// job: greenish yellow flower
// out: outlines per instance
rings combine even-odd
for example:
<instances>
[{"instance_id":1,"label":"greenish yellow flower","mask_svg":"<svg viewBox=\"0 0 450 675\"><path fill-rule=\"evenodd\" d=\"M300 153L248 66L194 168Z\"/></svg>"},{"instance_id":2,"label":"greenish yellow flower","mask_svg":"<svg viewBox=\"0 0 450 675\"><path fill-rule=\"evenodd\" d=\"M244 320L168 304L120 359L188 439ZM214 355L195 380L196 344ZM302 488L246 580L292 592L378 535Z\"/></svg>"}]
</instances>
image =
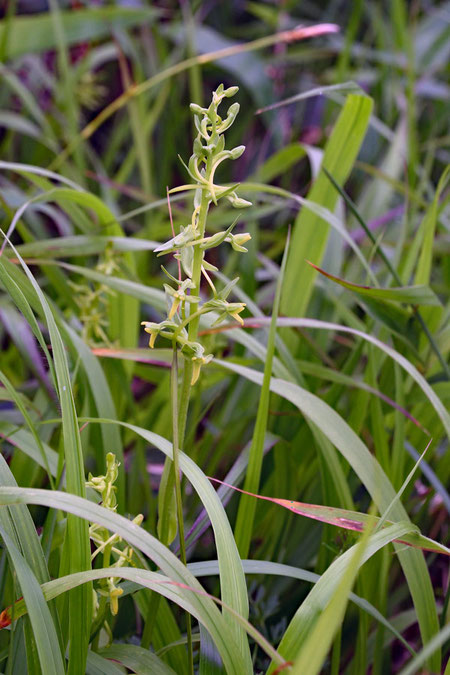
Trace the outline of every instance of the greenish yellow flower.
<instances>
[{"instance_id":1,"label":"greenish yellow flower","mask_svg":"<svg viewBox=\"0 0 450 675\"><path fill-rule=\"evenodd\" d=\"M195 384L198 379L202 366L210 363L213 358L213 354L209 354L205 356L198 356L192 357L193 367L191 382L191 387Z\"/></svg>"},{"instance_id":2,"label":"greenish yellow flower","mask_svg":"<svg viewBox=\"0 0 450 675\"><path fill-rule=\"evenodd\" d=\"M247 233L234 234L230 234L226 237L226 241L231 244L233 249L238 252L248 252L248 249L242 245L251 239L250 233L246 232Z\"/></svg>"},{"instance_id":3,"label":"greenish yellow flower","mask_svg":"<svg viewBox=\"0 0 450 675\"><path fill-rule=\"evenodd\" d=\"M150 334L149 345L150 348L153 348L156 340L156 338L159 334L161 330L161 324L159 323L145 321L140 324L144 326L144 331Z\"/></svg>"},{"instance_id":4,"label":"greenish yellow flower","mask_svg":"<svg viewBox=\"0 0 450 675\"><path fill-rule=\"evenodd\" d=\"M238 315L245 309L246 305L245 303L230 303L217 297L216 299L208 301L208 306L212 309L219 312L219 315L217 319L213 324L214 327L229 317L231 317L244 326L244 320Z\"/></svg>"},{"instance_id":5,"label":"greenish yellow flower","mask_svg":"<svg viewBox=\"0 0 450 675\"><path fill-rule=\"evenodd\" d=\"M180 303L185 302L197 304L201 299L197 296L191 295L186 293L187 289L191 289L195 287L192 281L188 278L181 283L177 290L166 284L164 284L165 291L172 299L172 304L168 315L168 319L171 320L177 311Z\"/></svg>"},{"instance_id":6,"label":"greenish yellow flower","mask_svg":"<svg viewBox=\"0 0 450 675\"><path fill-rule=\"evenodd\" d=\"M178 324L174 322L169 320L165 320L165 321L158 323L146 321L140 322L144 327L145 332L150 333L149 347L153 348L155 343L156 337L160 334L169 339L172 339L173 333L179 328Z\"/></svg>"}]
</instances>

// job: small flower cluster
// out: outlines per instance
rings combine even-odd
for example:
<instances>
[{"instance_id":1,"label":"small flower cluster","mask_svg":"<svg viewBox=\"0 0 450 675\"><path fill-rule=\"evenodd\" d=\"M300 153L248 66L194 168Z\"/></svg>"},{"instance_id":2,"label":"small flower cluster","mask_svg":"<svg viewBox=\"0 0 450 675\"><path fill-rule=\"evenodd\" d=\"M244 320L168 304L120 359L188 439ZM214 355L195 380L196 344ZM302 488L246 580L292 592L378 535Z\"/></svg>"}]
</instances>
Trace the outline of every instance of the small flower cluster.
<instances>
[{"instance_id":1,"label":"small flower cluster","mask_svg":"<svg viewBox=\"0 0 450 675\"><path fill-rule=\"evenodd\" d=\"M84 342L90 346L96 347L103 346L108 347L112 346L106 332L108 324L108 306L110 297L115 295L113 290L104 284L87 282L80 284L68 281L74 292L74 300L79 309L79 318L82 324L82 337ZM107 276L111 276L120 269L116 261L117 254L109 243L104 251L104 260L98 263L95 270Z\"/></svg>"},{"instance_id":2,"label":"small flower cluster","mask_svg":"<svg viewBox=\"0 0 450 675\"><path fill-rule=\"evenodd\" d=\"M169 303L168 318L160 323L142 322L146 332L150 334L149 346L153 349L157 337L161 336L178 345L183 355L193 363L192 384L196 382L202 366L211 361L213 354L205 354L204 347L189 334L187 329L190 322L209 312L219 314L214 326L230 317L243 324L240 314L245 309L245 303L228 301L228 297L239 278L235 279L218 292L208 273L218 269L205 259L205 252L225 242L229 243L236 252L248 252L244 245L251 237L249 233L232 234L235 222L225 230L207 237L205 229L207 211L211 203L216 205L221 198L225 198L236 208L248 207L252 204L235 193L236 186L228 187L215 184L214 179L217 168L225 159L237 159L245 151L245 146L239 146L231 150L225 150L224 133L233 123L239 110L239 103L232 103L224 120L218 113L218 108L223 99L235 96L239 87L225 89L221 84L213 94L211 105L207 109L194 104L190 106L198 133L193 146L193 153L186 169L195 184L194 208L190 224L181 228L181 232L154 250L159 255L173 253L180 263L186 277L183 281L174 277L162 266L163 271L174 285L163 284ZM213 297L202 304L198 295L201 275L203 275L212 291Z\"/></svg>"},{"instance_id":3,"label":"small flower cluster","mask_svg":"<svg viewBox=\"0 0 450 675\"><path fill-rule=\"evenodd\" d=\"M92 560L101 552L108 561L112 552L116 557L116 561L108 567L122 567L126 564L132 564L133 548L126 546L123 550L116 547L122 540L120 536L116 534L110 535L106 528L93 523L89 529L90 537L97 547L91 557ZM92 488L101 494L103 507L115 512L117 508L116 489L114 484L117 479L119 465L113 453L108 453L106 457L107 469L106 474L94 477L90 472L85 486ZM97 593L103 598L105 602L109 602L111 614L116 615L118 611L118 599L124 591L116 586L114 576L101 581ZM144 516L140 514L133 519L134 524L141 525ZM94 602L95 608L95 614L99 614L99 604L95 590Z\"/></svg>"}]
</instances>

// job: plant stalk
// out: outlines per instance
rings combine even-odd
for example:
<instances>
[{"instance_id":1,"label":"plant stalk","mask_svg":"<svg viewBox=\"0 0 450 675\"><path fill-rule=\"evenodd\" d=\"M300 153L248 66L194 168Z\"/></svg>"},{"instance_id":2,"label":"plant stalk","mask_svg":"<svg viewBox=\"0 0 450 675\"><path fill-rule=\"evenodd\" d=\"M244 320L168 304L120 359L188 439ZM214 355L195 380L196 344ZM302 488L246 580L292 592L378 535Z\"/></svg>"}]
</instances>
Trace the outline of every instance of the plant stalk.
<instances>
[{"instance_id":1,"label":"plant stalk","mask_svg":"<svg viewBox=\"0 0 450 675\"><path fill-rule=\"evenodd\" d=\"M191 391L191 383L193 367L191 360L185 360L180 403L178 420L179 440L181 448L184 444L185 431ZM194 249L194 254L192 280L196 287L191 290L193 295L199 296L201 280L201 269L203 260L204 252L198 245ZM206 190L202 190L200 206L197 227L202 238L205 233L207 216L210 204L210 198L209 194ZM198 336L198 329L200 313L189 322L188 334L189 340L196 341ZM190 316L194 315L198 310L198 304L190 304ZM206 167L206 177L211 169L209 160Z\"/></svg>"},{"instance_id":2,"label":"plant stalk","mask_svg":"<svg viewBox=\"0 0 450 675\"><path fill-rule=\"evenodd\" d=\"M173 468L176 502L177 519L180 545L180 558L182 563L186 566L186 553L183 514L179 462L179 440L178 411L178 358L176 341L174 342L173 349L173 356L171 372L171 392L172 410L173 440ZM194 675L193 658L192 629L190 612L186 612L187 650L188 648L188 665L190 675Z\"/></svg>"}]
</instances>

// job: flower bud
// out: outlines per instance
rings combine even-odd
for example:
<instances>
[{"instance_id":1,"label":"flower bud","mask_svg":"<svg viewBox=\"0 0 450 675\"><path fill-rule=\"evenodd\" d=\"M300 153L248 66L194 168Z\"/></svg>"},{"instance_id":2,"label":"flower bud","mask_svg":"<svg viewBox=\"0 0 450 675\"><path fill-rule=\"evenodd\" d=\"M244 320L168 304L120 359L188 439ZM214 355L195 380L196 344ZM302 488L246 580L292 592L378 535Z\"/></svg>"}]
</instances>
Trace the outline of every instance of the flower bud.
<instances>
[{"instance_id":1,"label":"flower bud","mask_svg":"<svg viewBox=\"0 0 450 675\"><path fill-rule=\"evenodd\" d=\"M226 97L231 97L235 95L239 90L239 87L237 86L232 86L223 91L223 95Z\"/></svg>"},{"instance_id":2,"label":"flower bud","mask_svg":"<svg viewBox=\"0 0 450 675\"><path fill-rule=\"evenodd\" d=\"M233 160L238 158L242 155L245 150L245 145L241 145L236 147L230 151L230 155Z\"/></svg>"},{"instance_id":3,"label":"flower bud","mask_svg":"<svg viewBox=\"0 0 450 675\"><path fill-rule=\"evenodd\" d=\"M192 112L197 115L202 116L205 114L206 110L197 104L191 102L190 107L191 112Z\"/></svg>"},{"instance_id":4,"label":"flower bud","mask_svg":"<svg viewBox=\"0 0 450 675\"><path fill-rule=\"evenodd\" d=\"M244 199L239 197L234 192L228 195L227 194L228 201L229 200L234 208L246 208L253 205L252 204L252 203Z\"/></svg>"},{"instance_id":5,"label":"flower bud","mask_svg":"<svg viewBox=\"0 0 450 675\"><path fill-rule=\"evenodd\" d=\"M230 107L228 110L227 114L227 118L231 118L230 117L234 120L234 119L237 115L240 109L240 105L238 102L234 102Z\"/></svg>"}]
</instances>

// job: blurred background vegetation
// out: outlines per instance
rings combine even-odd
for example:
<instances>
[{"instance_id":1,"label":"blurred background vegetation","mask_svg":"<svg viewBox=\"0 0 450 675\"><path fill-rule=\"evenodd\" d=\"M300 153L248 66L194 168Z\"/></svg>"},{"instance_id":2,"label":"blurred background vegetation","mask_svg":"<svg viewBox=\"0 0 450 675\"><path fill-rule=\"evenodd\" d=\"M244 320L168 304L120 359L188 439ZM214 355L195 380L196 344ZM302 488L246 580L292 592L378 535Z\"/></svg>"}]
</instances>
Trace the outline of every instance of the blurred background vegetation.
<instances>
[{"instance_id":1,"label":"blurred background vegetation","mask_svg":"<svg viewBox=\"0 0 450 675\"><path fill-rule=\"evenodd\" d=\"M450 215L448 210L449 112L450 3L427 0L340 0L100 2L50 0L3 0L0 29L0 208L4 232L14 223L11 239L29 264L64 328L78 415L85 417L113 417L171 438L168 352L159 348L149 356L139 320L160 321L165 303L152 289L161 289L160 261L150 249L171 237L166 190L190 182L179 157L188 162L194 136L190 101L206 106L217 85L239 85L240 114L227 137L227 147L246 144L244 156L221 167L220 182L243 183L239 192L254 204L240 215L236 231L250 231L249 253L243 258L224 246L210 259L228 279L239 274L241 294L250 314L270 316L288 228L298 217L298 197L307 197L319 170L324 148L350 92L373 98L371 122L345 187L359 215L340 197L334 210L348 237L332 228L318 265L350 283L386 288L424 283L439 299L439 306L422 310L435 348L411 313L398 303L374 301L319 275L301 316L344 324L394 345L424 377L446 410L450 401L449 352ZM397 491L428 441L424 426L434 439L431 451L401 500L422 533L448 544L449 478L448 443L440 414L406 372L384 355L351 336L310 328L280 331L293 359L284 364L303 386L327 402L351 427L377 457ZM370 501L365 487L349 465L291 404L275 396L271 399L259 493L366 511ZM205 369L192 401L185 449L207 475L223 478L234 464L236 482L243 479L246 455L253 433L260 391L252 383L211 365ZM49 381L48 365L27 321L3 292L0 303L1 370L19 394L45 445L60 453L59 406ZM354 535L304 519L267 502L258 502L249 557L322 572L355 541ZM102 475L106 453L113 450L120 459L119 513L144 514L144 529L156 534L161 455L130 431L92 424L82 432L86 470ZM323 673L398 673L410 655L403 645L360 609L351 606ZM407 582L391 549L382 549L363 569L355 590L388 617L414 648L420 648L420 636ZM310 586L282 576L248 577L252 623L276 646ZM28 460L34 444L15 401L1 388L0 419L3 453L21 487L48 487L42 463ZM125 598L113 627L115 640L140 642L148 610L142 595L136 613L131 598ZM208 332L203 338L209 350L236 363L263 369L257 353L244 342ZM448 605L448 567L441 555L426 555L441 625ZM175 611L156 632L152 644L157 650L180 638L185 619ZM190 560L199 562L216 557L212 535L197 528L190 539ZM192 200L182 193L170 197L175 231L191 219ZM340 31L291 42L286 31L322 23L338 25ZM188 484L183 487L187 529L194 523L201 507ZM213 208L207 225L212 232L230 224L229 208ZM84 189L85 200L54 189L62 187L48 170ZM57 577L60 559L58 539L47 541L50 574ZM163 656L176 672L187 672L179 646ZM240 499L227 493L229 519L233 525ZM268 656L254 648L255 673L269 664ZM47 511L32 507L36 526L47 527ZM1 587L2 607L12 602L5 572ZM0 634L0 656L8 653L8 637ZM255 340L265 346L266 330L254 330ZM211 592L218 592L215 578L204 583ZM301 270L308 252L303 250L296 263ZM353 143L351 132L341 152ZM16 258L7 247L8 264Z\"/></svg>"}]
</instances>

